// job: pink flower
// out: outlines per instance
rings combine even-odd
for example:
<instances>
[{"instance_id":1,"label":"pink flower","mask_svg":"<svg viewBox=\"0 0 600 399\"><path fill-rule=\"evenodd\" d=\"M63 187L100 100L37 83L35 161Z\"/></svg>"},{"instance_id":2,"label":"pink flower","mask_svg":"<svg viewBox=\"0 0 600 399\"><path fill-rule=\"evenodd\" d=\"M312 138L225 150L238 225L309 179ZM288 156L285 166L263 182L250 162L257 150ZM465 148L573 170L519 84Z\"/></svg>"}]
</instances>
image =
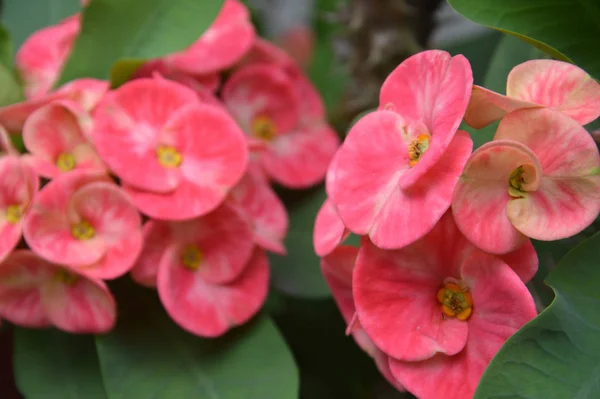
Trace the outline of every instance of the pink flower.
<instances>
[{"instance_id":1,"label":"pink flower","mask_svg":"<svg viewBox=\"0 0 600 399\"><path fill-rule=\"evenodd\" d=\"M103 333L112 329L116 319L116 304L106 285L100 280L79 273L71 269L49 263L28 250L18 250L11 254L0 266L0 315L5 319L24 327L45 327L53 325L62 330L73 333Z\"/></svg>"},{"instance_id":2,"label":"pink flower","mask_svg":"<svg viewBox=\"0 0 600 399\"><path fill-rule=\"evenodd\" d=\"M313 89L300 74L292 75L278 65L262 64L256 63L243 67L233 74L223 87L222 95L224 103L249 137L250 144L255 151L253 155L258 163L270 178L283 185L292 188L304 188L316 184L324 178L328 164L339 144L339 140L335 132L324 120L324 115L315 118L312 112L314 105L309 101L320 101L318 95L306 92Z\"/></svg>"},{"instance_id":3,"label":"pink flower","mask_svg":"<svg viewBox=\"0 0 600 399\"><path fill-rule=\"evenodd\" d=\"M20 241L22 233L22 223L23 217L29 209L30 204L39 188L39 179L32 167L28 165L15 155L5 155L0 158L0 262L10 254Z\"/></svg>"},{"instance_id":4,"label":"pink flower","mask_svg":"<svg viewBox=\"0 0 600 399\"><path fill-rule=\"evenodd\" d=\"M104 174L82 171L74 171L57 177L44 187L35 198L24 220L24 236L32 251L50 262L68 266L95 278L108 279L116 278L130 270L136 261L142 246L141 218L128 196Z\"/></svg>"},{"instance_id":5,"label":"pink flower","mask_svg":"<svg viewBox=\"0 0 600 399\"><path fill-rule=\"evenodd\" d=\"M511 266L517 266L523 275L530 275L537 266L535 252L530 245L505 259L485 253L473 246L461 235L448 211L426 237L406 247L391 251L379 249L364 238L357 260L353 276L353 291L358 317L362 327L378 348L390 357L389 363L392 374L408 391L423 399L433 398L464 399L472 396L483 372L492 358L508 338L527 322L536 316L535 304L523 281ZM506 264L512 259L520 259L520 265Z\"/></svg>"},{"instance_id":6,"label":"pink flower","mask_svg":"<svg viewBox=\"0 0 600 399\"><path fill-rule=\"evenodd\" d=\"M479 86L474 86L470 102L464 118L466 123L477 129L484 127L495 121L500 119L508 113L525 108L551 107L568 115L582 125L586 124L596 119L600 114L600 84L583 70L572 64L554 60L531 60L514 67L508 76L507 83L506 96L494 92Z\"/></svg>"},{"instance_id":7,"label":"pink flower","mask_svg":"<svg viewBox=\"0 0 600 399\"><path fill-rule=\"evenodd\" d=\"M142 285L157 286L162 303L173 320L187 331L200 336L213 337L222 335L232 327L246 322L259 310L266 297L268 286L268 261L263 250L254 249L251 227L244 215L234 206L224 204L216 210L202 217L183 222L171 222L151 221L146 224L144 231L146 240L143 252L131 276Z\"/></svg>"},{"instance_id":8,"label":"pink flower","mask_svg":"<svg viewBox=\"0 0 600 399\"><path fill-rule=\"evenodd\" d=\"M225 198L230 190L241 178L246 168L248 154L243 134L237 125L225 111L215 106L200 103L195 93L182 85L163 79L137 79L122 86L107 96L96 112L94 121L93 140L102 159L121 180L125 191L129 193L137 207L144 213L153 218L175 220L184 220L205 214L216 208Z\"/></svg>"},{"instance_id":9,"label":"pink flower","mask_svg":"<svg viewBox=\"0 0 600 399\"><path fill-rule=\"evenodd\" d=\"M32 113L25 123L23 130L23 141L30 155L26 156L27 161L33 166L39 175L51 179L63 173L73 170L85 170L105 172L106 168L91 144L84 135L84 128L76 112L77 104L65 101L56 101L45 106Z\"/></svg>"},{"instance_id":10,"label":"pink flower","mask_svg":"<svg viewBox=\"0 0 600 399\"><path fill-rule=\"evenodd\" d=\"M337 248L330 254L321 260L321 269L324 277L331 291L335 301L345 321L349 325L352 335L359 347L373 358L377 367L383 376L399 391L405 391L404 387L395 379L391 373L389 365L389 357L375 346L368 336L360 326L360 322L356 320L356 315L354 302L352 294L352 277L358 249L350 246L342 246Z\"/></svg>"},{"instance_id":11,"label":"pink flower","mask_svg":"<svg viewBox=\"0 0 600 399\"><path fill-rule=\"evenodd\" d=\"M523 109L509 114L501 120L493 141L476 150L467 163L462 176L455 190L452 207L457 224L465 236L483 250L493 253L504 253L516 249L529 237L540 240L555 240L568 237L578 233L592 223L600 211L600 157L594 140L579 123L560 112L550 109Z\"/></svg>"},{"instance_id":12,"label":"pink flower","mask_svg":"<svg viewBox=\"0 0 600 399\"><path fill-rule=\"evenodd\" d=\"M27 99L39 99L44 97L52 88L57 81L61 71L71 51L75 39L79 32L80 26L80 13L63 20L58 24L44 28L34 33L25 41L16 54L16 67L24 83L24 94Z\"/></svg>"},{"instance_id":13,"label":"pink flower","mask_svg":"<svg viewBox=\"0 0 600 399\"><path fill-rule=\"evenodd\" d=\"M192 74L206 74L219 71L233 66L251 47L257 35L250 20L250 13L244 5L237 0L226 0L218 16L211 26L197 41L185 50L171 55L166 58L167 62L178 70Z\"/></svg>"},{"instance_id":14,"label":"pink flower","mask_svg":"<svg viewBox=\"0 0 600 399\"><path fill-rule=\"evenodd\" d=\"M468 134L457 130L466 109L472 85L472 74L468 61L461 55L453 57L444 51L432 50L419 53L407 59L395 69L382 86L380 97L380 109L363 117L353 126L330 166L327 179L327 192L345 226L355 234L369 236L375 245L385 249L399 248L416 241L429 232L450 206L453 189L472 150L472 142Z\"/></svg>"},{"instance_id":15,"label":"pink flower","mask_svg":"<svg viewBox=\"0 0 600 399\"><path fill-rule=\"evenodd\" d=\"M182 84L200 93L209 92L214 92L219 88L220 82L220 78L218 73L212 73L204 75L196 75L183 72L176 69L165 61L161 59L156 59L147 62L137 70L132 79L143 78L151 78L157 73L166 78Z\"/></svg>"},{"instance_id":16,"label":"pink flower","mask_svg":"<svg viewBox=\"0 0 600 399\"><path fill-rule=\"evenodd\" d=\"M316 217L313 235L313 244L316 254L321 257L329 255L338 245L342 243L349 234L349 232L345 227L334 206L330 200L325 200Z\"/></svg>"}]
</instances>

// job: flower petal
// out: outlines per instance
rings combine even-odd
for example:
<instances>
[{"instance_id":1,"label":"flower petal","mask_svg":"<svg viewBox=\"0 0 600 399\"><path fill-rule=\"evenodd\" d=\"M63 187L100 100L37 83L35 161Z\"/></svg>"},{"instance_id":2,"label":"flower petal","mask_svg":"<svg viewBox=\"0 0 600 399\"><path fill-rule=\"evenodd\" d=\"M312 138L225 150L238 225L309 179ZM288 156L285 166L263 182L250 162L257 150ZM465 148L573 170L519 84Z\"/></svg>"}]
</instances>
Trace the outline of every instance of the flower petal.
<instances>
[{"instance_id":1,"label":"flower petal","mask_svg":"<svg viewBox=\"0 0 600 399\"><path fill-rule=\"evenodd\" d=\"M143 247L140 255L131 271L131 276L134 281L141 285L152 288L156 287L158 270L159 264L168 247L173 241L171 228L168 223L152 220L150 220L143 225Z\"/></svg>"},{"instance_id":2,"label":"flower petal","mask_svg":"<svg viewBox=\"0 0 600 399\"><path fill-rule=\"evenodd\" d=\"M508 113L521 109L528 108L535 108L539 106L530 102L520 100L516 98L506 96L476 85L473 88L469 104L464 117L465 122L470 126L476 129L480 129L502 118Z\"/></svg>"},{"instance_id":3,"label":"flower petal","mask_svg":"<svg viewBox=\"0 0 600 399\"><path fill-rule=\"evenodd\" d=\"M0 156L5 155L18 155L18 151L14 147L12 143L11 139L6 129L0 124Z\"/></svg>"},{"instance_id":4,"label":"flower petal","mask_svg":"<svg viewBox=\"0 0 600 399\"><path fill-rule=\"evenodd\" d=\"M30 327L45 327L51 325L41 304L39 290L42 283L51 277L55 267L37 256L30 251L24 250L19 250L12 253L0 266L0 317L21 326Z\"/></svg>"},{"instance_id":5,"label":"flower petal","mask_svg":"<svg viewBox=\"0 0 600 399\"><path fill-rule=\"evenodd\" d=\"M256 249L245 270L236 280L229 284L223 285L215 285L207 283L198 274L179 266L171 260L175 254L171 249L161 263L158 278L158 291L163 305L173 320L183 328L193 334L205 337L216 337L223 334L233 327L247 322L260 308L265 301L268 289L269 271L268 260L263 250Z\"/></svg>"},{"instance_id":6,"label":"flower petal","mask_svg":"<svg viewBox=\"0 0 600 399\"><path fill-rule=\"evenodd\" d=\"M356 311L352 291L352 278L356 260L359 251L358 248L347 246L340 246L327 256L321 259L321 270L326 281L332 293L334 299L346 323L350 323Z\"/></svg>"},{"instance_id":7,"label":"flower petal","mask_svg":"<svg viewBox=\"0 0 600 399\"><path fill-rule=\"evenodd\" d=\"M525 166L530 169L531 188L535 190L541 180L541 169L537 157L525 146L520 143L509 140L496 140L485 144L475 151L465 166L463 173L455 189L452 200L452 210L457 224L462 233L479 248L491 253L501 254L513 251L523 245L526 239L513 225L506 214L506 207L512 197L507 193L510 186L509 179L512 172L521 166Z\"/></svg>"},{"instance_id":8,"label":"flower petal","mask_svg":"<svg viewBox=\"0 0 600 399\"><path fill-rule=\"evenodd\" d=\"M341 243L348 234L343 223L340 218L334 206L330 200L326 199L319 211L316 217L313 235L313 244L316 254L321 257L327 256Z\"/></svg>"},{"instance_id":9,"label":"flower petal","mask_svg":"<svg viewBox=\"0 0 600 399\"><path fill-rule=\"evenodd\" d=\"M600 84L580 68L570 63L547 59L545 60L531 60L518 65L510 72L507 81L507 95L525 101L554 108L569 116L582 125L592 122L600 116Z\"/></svg>"},{"instance_id":10,"label":"flower petal","mask_svg":"<svg viewBox=\"0 0 600 399\"><path fill-rule=\"evenodd\" d=\"M535 275L538 269L539 261L536 250L530 240L527 240L519 249L500 256L500 259L510 266L521 279L524 283L528 283Z\"/></svg>"}]
</instances>

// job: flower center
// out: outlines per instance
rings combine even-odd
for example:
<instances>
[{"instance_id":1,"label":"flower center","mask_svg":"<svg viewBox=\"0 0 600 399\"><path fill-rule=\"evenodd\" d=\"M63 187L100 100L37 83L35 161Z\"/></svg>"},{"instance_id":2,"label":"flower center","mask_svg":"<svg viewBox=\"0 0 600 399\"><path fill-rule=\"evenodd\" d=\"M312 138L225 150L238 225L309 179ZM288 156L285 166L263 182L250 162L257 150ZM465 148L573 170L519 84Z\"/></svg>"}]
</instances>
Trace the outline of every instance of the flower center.
<instances>
[{"instance_id":1,"label":"flower center","mask_svg":"<svg viewBox=\"0 0 600 399\"><path fill-rule=\"evenodd\" d=\"M65 284L69 285L73 285L79 280L79 276L65 269L60 268L55 274L55 279Z\"/></svg>"},{"instance_id":2,"label":"flower center","mask_svg":"<svg viewBox=\"0 0 600 399\"><path fill-rule=\"evenodd\" d=\"M88 222L84 220L72 226L71 231L73 237L79 240L87 240L93 238L95 234L95 230L92 225Z\"/></svg>"},{"instance_id":3,"label":"flower center","mask_svg":"<svg viewBox=\"0 0 600 399\"><path fill-rule=\"evenodd\" d=\"M75 168L76 164L75 159L73 155L69 153L60 153L57 158L55 163L58 169L62 171L63 172L67 172Z\"/></svg>"},{"instance_id":4,"label":"flower center","mask_svg":"<svg viewBox=\"0 0 600 399\"><path fill-rule=\"evenodd\" d=\"M516 197L523 197L524 190L523 186L526 182L523 175L525 171L522 165L521 165L512 172L509 177L509 189L508 191L511 196Z\"/></svg>"},{"instance_id":5,"label":"flower center","mask_svg":"<svg viewBox=\"0 0 600 399\"><path fill-rule=\"evenodd\" d=\"M277 133L276 127L273 121L269 117L265 116L258 116L253 119L252 124L252 132L253 136L263 140L269 141L273 139Z\"/></svg>"},{"instance_id":6,"label":"flower center","mask_svg":"<svg viewBox=\"0 0 600 399\"><path fill-rule=\"evenodd\" d=\"M203 260L204 256L202 252L197 246L193 245L188 245L183 251L181 255L181 262L184 267L188 269L193 271L198 269Z\"/></svg>"},{"instance_id":7,"label":"flower center","mask_svg":"<svg viewBox=\"0 0 600 399\"><path fill-rule=\"evenodd\" d=\"M409 166L413 167L417 164L421 157L427 150L429 146L430 141L430 137L425 134L419 134L419 136L409 144L408 149L409 162Z\"/></svg>"},{"instance_id":8,"label":"flower center","mask_svg":"<svg viewBox=\"0 0 600 399\"><path fill-rule=\"evenodd\" d=\"M472 313L473 303L472 296L466 287L463 287L455 283L446 283L445 286L440 289L437 294L437 299L442 305L442 310L443 314L449 317L457 317L458 319L463 321L468 319Z\"/></svg>"},{"instance_id":9,"label":"flower center","mask_svg":"<svg viewBox=\"0 0 600 399\"><path fill-rule=\"evenodd\" d=\"M165 167L172 168L179 167L182 162L183 158L181 154L172 146L162 145L158 147L156 152L158 160L161 165Z\"/></svg>"},{"instance_id":10,"label":"flower center","mask_svg":"<svg viewBox=\"0 0 600 399\"><path fill-rule=\"evenodd\" d=\"M9 222L15 224L19 222L23 216L20 207L20 205L16 204L12 205L9 205L6 210L6 217L8 221Z\"/></svg>"}]
</instances>

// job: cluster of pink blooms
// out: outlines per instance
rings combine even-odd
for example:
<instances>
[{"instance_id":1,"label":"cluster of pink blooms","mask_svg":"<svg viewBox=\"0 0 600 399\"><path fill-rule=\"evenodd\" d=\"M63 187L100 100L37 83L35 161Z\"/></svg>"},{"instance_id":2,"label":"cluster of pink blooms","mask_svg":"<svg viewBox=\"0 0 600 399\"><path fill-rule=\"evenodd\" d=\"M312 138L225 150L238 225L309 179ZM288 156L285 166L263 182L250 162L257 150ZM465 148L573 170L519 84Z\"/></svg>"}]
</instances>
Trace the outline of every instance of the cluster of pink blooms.
<instances>
[{"instance_id":1,"label":"cluster of pink blooms","mask_svg":"<svg viewBox=\"0 0 600 399\"><path fill-rule=\"evenodd\" d=\"M286 253L283 243L288 223L286 210L270 185L273 181L290 188L304 188L322 181L340 140L327 123L321 98L295 63L284 52L257 37L247 10L238 0L227 0L214 24L189 48L146 63L122 86L110 91L108 82L84 78L53 90L79 31L82 17L78 14L32 35L19 50L15 61L23 80L26 101L0 109L0 219L0 317L22 326L39 327L54 326L73 333L103 333L115 326L116 304L105 282L129 273L138 284L156 288L162 304L173 320L189 333L213 338L250 319L262 307L269 288L269 267L266 252ZM10 134L21 134L27 153L20 155L11 145Z\"/></svg>"},{"instance_id":2,"label":"cluster of pink blooms","mask_svg":"<svg viewBox=\"0 0 600 399\"><path fill-rule=\"evenodd\" d=\"M332 161L326 179L327 198L315 222L314 243L325 278L356 342L373 357L382 374L399 389L405 389L422 399L462 399L472 397L484 370L508 337L537 315L534 301L525 285L537 272L538 258L529 238L550 241L572 236L593 223L600 210L600 155L592 137L582 126L600 117L600 85L577 66L553 60L533 60L514 67L508 78L506 96L473 85L471 66L463 56L435 50L418 53L397 66L382 86L379 109L363 117L354 125ZM494 139L473 152L471 137L458 128L463 118L471 127L480 128L500 120ZM360 249L341 244L350 233L362 236Z\"/></svg>"}]
</instances>

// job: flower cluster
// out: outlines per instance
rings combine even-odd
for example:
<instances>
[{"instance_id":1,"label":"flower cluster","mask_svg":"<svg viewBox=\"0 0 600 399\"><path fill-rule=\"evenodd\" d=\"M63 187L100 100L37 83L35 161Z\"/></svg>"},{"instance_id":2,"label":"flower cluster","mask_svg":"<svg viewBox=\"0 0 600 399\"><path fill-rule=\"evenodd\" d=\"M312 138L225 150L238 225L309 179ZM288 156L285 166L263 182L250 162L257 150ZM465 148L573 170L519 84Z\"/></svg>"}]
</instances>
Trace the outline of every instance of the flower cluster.
<instances>
[{"instance_id":1,"label":"flower cluster","mask_svg":"<svg viewBox=\"0 0 600 399\"><path fill-rule=\"evenodd\" d=\"M132 279L143 286L155 287L166 312L184 329L199 336L216 337L249 320L263 305L269 288L268 251L284 254L288 219L285 207L270 186L272 181L291 188L305 188L322 181L340 140L327 123L321 98L298 66L283 51L256 37L247 9L238 0L227 0L214 24L189 48L146 63L123 85L110 91L108 82L83 78L53 90L81 27L80 14L33 34L18 51L15 63L24 83L25 102L0 108L0 208L0 317L27 327L54 326L73 333L110 331L116 321L116 303L105 282L130 273ZM20 155L11 144L10 134L21 134L27 153Z\"/></svg>"},{"instance_id":2,"label":"flower cluster","mask_svg":"<svg viewBox=\"0 0 600 399\"><path fill-rule=\"evenodd\" d=\"M399 389L406 389L420 398L471 398L487 365L507 339L536 315L536 306L525 284L537 273L538 259L530 239L555 240L575 235L590 225L600 212L600 155L592 136L581 126L600 116L600 85L577 66L553 60L532 60L514 68L508 78L506 97L474 85L470 66L465 57L431 49L408 58L392 72L381 88L379 109L362 117L352 128L333 159L326 177L327 198L316 218L314 233L315 252L322 257L321 270L356 342L374 359L382 374ZM473 152L470 136L459 128L461 120L478 129L500 119L494 139ZM351 234L362 236L359 249L341 243Z\"/></svg>"}]
</instances>

